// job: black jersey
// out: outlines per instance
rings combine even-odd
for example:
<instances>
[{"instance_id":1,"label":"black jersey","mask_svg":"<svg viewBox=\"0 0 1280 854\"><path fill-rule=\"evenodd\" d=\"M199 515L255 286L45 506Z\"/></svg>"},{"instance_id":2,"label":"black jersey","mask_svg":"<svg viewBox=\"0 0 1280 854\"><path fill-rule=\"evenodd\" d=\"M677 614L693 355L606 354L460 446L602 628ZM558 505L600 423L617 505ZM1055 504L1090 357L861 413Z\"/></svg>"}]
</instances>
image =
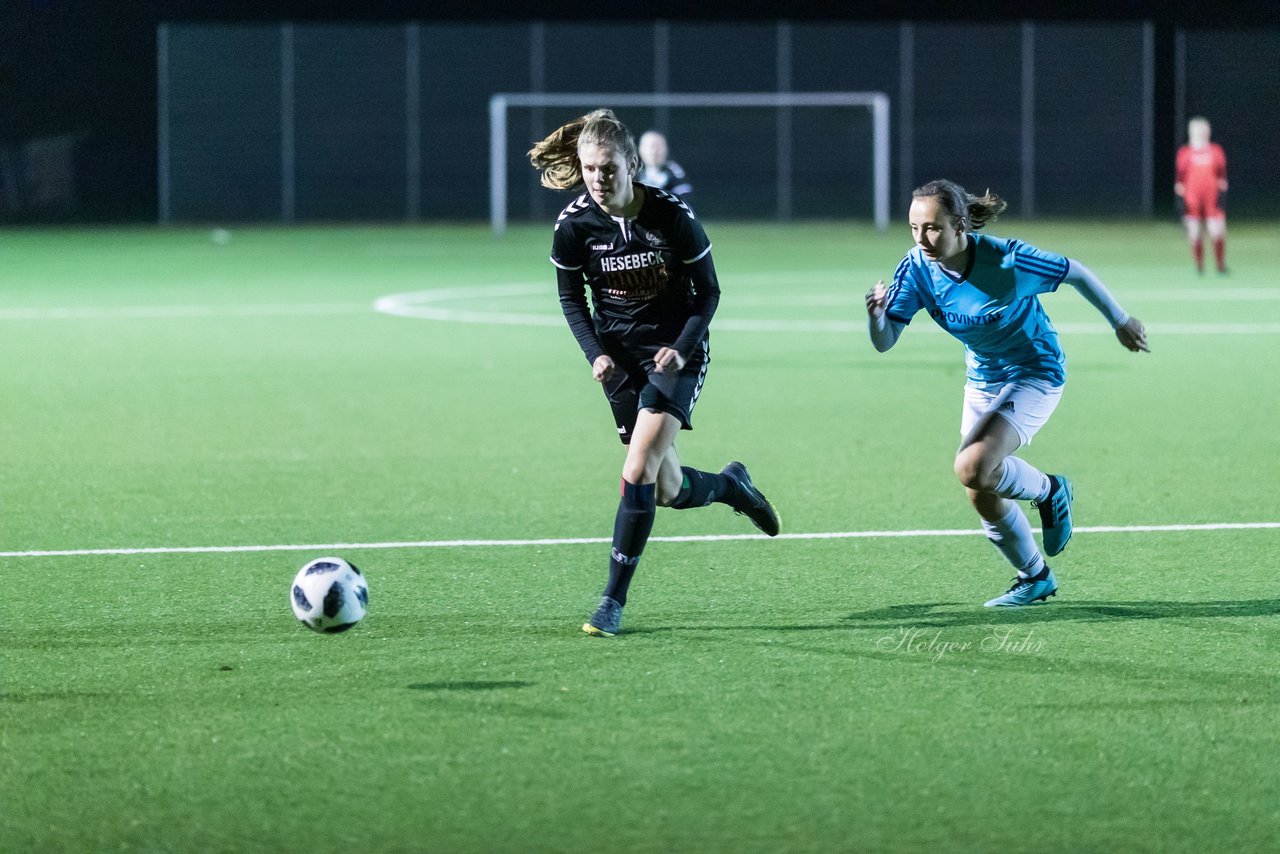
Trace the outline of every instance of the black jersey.
<instances>
[{"instance_id":1,"label":"black jersey","mask_svg":"<svg viewBox=\"0 0 1280 854\"><path fill-rule=\"evenodd\" d=\"M674 347L687 359L704 337L720 292L710 260L711 242L689 206L668 192L656 188L635 188L645 196L639 213L631 219L609 216L586 192L573 200L558 217L550 261L563 272L579 275L575 294L566 294L562 275L561 301L572 328L590 361L603 352L623 352L645 359L662 346ZM585 309L581 282L591 289L596 345L574 315L580 304Z\"/></svg>"}]
</instances>

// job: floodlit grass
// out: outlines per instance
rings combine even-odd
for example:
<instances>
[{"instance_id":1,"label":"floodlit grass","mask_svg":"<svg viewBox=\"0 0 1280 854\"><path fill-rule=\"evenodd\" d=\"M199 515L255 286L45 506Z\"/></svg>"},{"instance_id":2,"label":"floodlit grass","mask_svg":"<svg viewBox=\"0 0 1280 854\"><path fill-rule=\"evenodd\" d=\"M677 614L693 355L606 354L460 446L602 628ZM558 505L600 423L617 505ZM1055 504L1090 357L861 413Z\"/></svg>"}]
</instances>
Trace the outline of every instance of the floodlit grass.
<instances>
[{"instance_id":1,"label":"floodlit grass","mask_svg":"<svg viewBox=\"0 0 1280 854\"><path fill-rule=\"evenodd\" d=\"M0 556L0 851L1085 851L1259 850L1280 847L1278 529L1082 532L1053 564L1062 588L1050 605L1009 613L982 609L1012 573L985 541L951 471L964 375L960 347L920 316L891 354L875 354L862 333L862 294L909 246L905 227L881 236L858 224L711 225L724 296L713 331L710 381L680 450L687 464L715 469L739 457L779 506L787 533L938 530L943 536L651 542L632 590L622 637L592 640L577 631L603 584L607 545L547 544L343 549L370 577L370 617L344 636L316 636L292 620L287 583L313 550ZM519 229L496 241L480 228L237 229L221 244L206 230L14 231L0 235L0 395L5 404L0 552L608 537L622 458L607 407L557 310L547 228ZM1272 388L1280 371L1280 247L1270 226L1232 226L1229 278L1194 276L1176 224L999 223L995 229L1083 259L1151 329L1151 355L1127 354L1071 288L1044 299L1070 358L1064 401L1026 458L1077 483L1077 525L1127 527L1280 521L1280 401ZM404 301L410 307L545 315L550 326L464 323L377 314L376 298L443 288L472 289L445 302ZM753 533L749 524L721 506L658 515L656 536ZM491 285L529 285L499 298Z\"/></svg>"}]
</instances>

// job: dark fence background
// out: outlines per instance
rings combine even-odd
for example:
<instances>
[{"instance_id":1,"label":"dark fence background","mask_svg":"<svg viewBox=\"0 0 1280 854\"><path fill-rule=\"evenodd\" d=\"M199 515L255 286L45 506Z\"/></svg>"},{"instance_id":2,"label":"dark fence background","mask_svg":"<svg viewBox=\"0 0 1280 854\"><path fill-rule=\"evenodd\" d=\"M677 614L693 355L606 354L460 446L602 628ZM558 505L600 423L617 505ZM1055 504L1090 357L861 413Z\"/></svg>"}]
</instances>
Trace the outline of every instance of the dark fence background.
<instances>
[{"instance_id":1,"label":"dark fence background","mask_svg":"<svg viewBox=\"0 0 1280 854\"><path fill-rule=\"evenodd\" d=\"M1230 159L1230 214L1273 216L1270 200L1280 192L1280 167L1272 153L1280 91L1280 28L1257 26L1258 16L1229 29L1142 20L992 20L913 22L754 19L737 23L690 20L566 21L488 20L284 22L264 6L258 21L110 20L76 21L60 30L48 22L44 3L26 3L25 32L7 33L0 106L0 221L142 220L171 222L484 220L488 215L488 97L497 92L674 92L883 91L891 97L891 196L894 217L911 187L939 175L1005 195L1018 213L1041 216L1173 216L1172 159L1189 115L1207 114ZM618 110L636 132L653 126L669 131L675 156L692 174L700 210L720 218L871 216L870 116L845 109ZM522 151L575 110L517 109L510 115L508 200L512 220L544 219L560 201L538 187ZM67 54L40 65L55 42ZM789 179L779 195L779 156Z\"/></svg>"}]
</instances>

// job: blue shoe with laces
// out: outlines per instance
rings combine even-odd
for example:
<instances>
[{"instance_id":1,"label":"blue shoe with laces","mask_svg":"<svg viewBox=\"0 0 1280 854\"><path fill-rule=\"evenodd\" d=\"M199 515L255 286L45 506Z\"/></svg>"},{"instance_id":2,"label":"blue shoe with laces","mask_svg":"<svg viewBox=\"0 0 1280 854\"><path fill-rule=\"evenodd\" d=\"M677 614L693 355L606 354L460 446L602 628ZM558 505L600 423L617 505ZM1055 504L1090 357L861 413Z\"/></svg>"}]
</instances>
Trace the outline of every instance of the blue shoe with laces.
<instances>
[{"instance_id":1,"label":"blue shoe with laces","mask_svg":"<svg viewBox=\"0 0 1280 854\"><path fill-rule=\"evenodd\" d=\"M1013 584L1006 593L984 603L985 607L1019 607L1032 605L1039 601L1047 602L1048 598L1055 595L1057 591L1056 579L1047 564L1039 574L1029 578L1016 577Z\"/></svg>"}]
</instances>

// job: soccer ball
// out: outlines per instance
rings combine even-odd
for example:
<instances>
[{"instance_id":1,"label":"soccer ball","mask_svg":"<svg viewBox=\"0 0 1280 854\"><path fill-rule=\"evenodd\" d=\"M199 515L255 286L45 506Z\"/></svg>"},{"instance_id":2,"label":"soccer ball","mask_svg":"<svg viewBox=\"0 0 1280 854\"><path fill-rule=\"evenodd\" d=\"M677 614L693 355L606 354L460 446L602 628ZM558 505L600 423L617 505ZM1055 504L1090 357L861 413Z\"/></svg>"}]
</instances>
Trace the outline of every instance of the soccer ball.
<instances>
[{"instance_id":1,"label":"soccer ball","mask_svg":"<svg viewBox=\"0 0 1280 854\"><path fill-rule=\"evenodd\" d=\"M366 614L368 598L368 586L365 578L358 568L344 559L336 557L323 557L312 560L302 567L294 578L291 588L290 603L295 616L307 627L318 632L333 633L343 632L357 624Z\"/></svg>"}]
</instances>

